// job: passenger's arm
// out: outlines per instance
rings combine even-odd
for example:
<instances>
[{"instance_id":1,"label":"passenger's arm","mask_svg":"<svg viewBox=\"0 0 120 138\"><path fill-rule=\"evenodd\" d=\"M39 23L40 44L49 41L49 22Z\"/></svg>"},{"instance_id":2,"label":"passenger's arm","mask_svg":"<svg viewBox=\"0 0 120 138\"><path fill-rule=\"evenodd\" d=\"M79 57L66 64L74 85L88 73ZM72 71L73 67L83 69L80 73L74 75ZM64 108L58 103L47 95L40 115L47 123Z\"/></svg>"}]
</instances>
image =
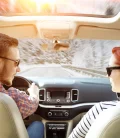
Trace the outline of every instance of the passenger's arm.
<instances>
[{"instance_id":1,"label":"passenger's arm","mask_svg":"<svg viewBox=\"0 0 120 138\"><path fill-rule=\"evenodd\" d=\"M85 137L91 126L94 121L98 115L102 110L100 103L95 105L83 116L83 117L77 125L73 130L69 137L70 138L85 138Z\"/></svg>"}]
</instances>

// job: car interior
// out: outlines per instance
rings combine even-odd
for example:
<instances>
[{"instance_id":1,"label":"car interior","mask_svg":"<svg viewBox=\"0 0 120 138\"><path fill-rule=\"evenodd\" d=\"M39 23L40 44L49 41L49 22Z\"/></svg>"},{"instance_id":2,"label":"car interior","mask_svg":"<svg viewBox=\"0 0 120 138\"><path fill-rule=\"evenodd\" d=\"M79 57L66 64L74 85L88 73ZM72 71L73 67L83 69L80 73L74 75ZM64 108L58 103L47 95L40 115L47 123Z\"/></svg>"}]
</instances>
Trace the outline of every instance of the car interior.
<instances>
[{"instance_id":1,"label":"car interior","mask_svg":"<svg viewBox=\"0 0 120 138\"><path fill-rule=\"evenodd\" d=\"M108 101L119 100L120 94L112 92L110 82L106 72L106 68L108 65L109 59L111 55L111 49L115 46L120 46L120 15L119 11L120 3L119 1L108 0L99 2L98 0L91 1L85 0L84 2L76 0L58 0L41 2L36 0L26 0L25 2L21 0L16 0L6 1L7 2L0 1L1 6L0 11L0 32L16 38L19 40L19 46L21 61L20 65L21 71L14 78L12 86L22 91L24 91L28 94L27 90L33 82L39 87L39 105L35 113L23 120L26 128L34 121L39 120L43 122L44 126L44 138L67 138L86 112L97 103L103 101ZM96 121L86 138L112 138L112 129L117 126L108 127L108 125L100 125L101 122L105 122L109 123L112 117L117 115L112 115L113 111L110 110L107 114L100 116L101 119ZM19 131L25 136L19 135L19 138L26 138L28 137L25 131ZM109 128L105 135L101 135L106 128ZM120 129L119 117L118 117L117 125ZM118 138L119 129L118 128L115 132ZM17 112L18 120L22 120L19 114ZM111 118L107 120L107 118L111 113ZM6 127L10 125L6 120ZM96 136L94 132L98 132L99 136ZM6 7L6 2L10 7ZM9 86L4 86L7 90ZM103 7L106 3L107 7ZM116 111L119 115L118 109ZM18 124L22 126L23 128L23 124ZM91 7L94 5L93 10ZM4 138L1 134L0 137ZM12 109L15 108L11 106Z\"/></svg>"}]
</instances>

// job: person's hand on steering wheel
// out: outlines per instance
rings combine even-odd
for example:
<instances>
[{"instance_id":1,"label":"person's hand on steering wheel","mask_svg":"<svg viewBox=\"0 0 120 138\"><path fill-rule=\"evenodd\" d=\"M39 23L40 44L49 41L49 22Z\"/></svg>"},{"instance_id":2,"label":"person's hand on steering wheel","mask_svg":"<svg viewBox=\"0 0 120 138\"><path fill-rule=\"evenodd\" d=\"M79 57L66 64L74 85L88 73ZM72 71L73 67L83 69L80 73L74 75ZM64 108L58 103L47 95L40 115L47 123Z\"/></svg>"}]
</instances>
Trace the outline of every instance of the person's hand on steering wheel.
<instances>
[{"instance_id":1,"label":"person's hand on steering wheel","mask_svg":"<svg viewBox=\"0 0 120 138\"><path fill-rule=\"evenodd\" d=\"M29 89L27 90L30 95L30 97L32 97L38 100L39 100L39 88L34 84L36 83L32 83L30 87L31 88L27 88Z\"/></svg>"}]
</instances>

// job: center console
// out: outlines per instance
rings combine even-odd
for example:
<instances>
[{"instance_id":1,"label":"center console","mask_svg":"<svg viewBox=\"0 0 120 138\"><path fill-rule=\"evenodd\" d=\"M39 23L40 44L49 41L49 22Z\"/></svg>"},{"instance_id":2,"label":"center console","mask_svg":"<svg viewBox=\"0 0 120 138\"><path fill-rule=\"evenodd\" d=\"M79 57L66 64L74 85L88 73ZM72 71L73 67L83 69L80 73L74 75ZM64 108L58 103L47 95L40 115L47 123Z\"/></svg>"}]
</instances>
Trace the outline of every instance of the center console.
<instances>
[{"instance_id":1,"label":"center console","mask_svg":"<svg viewBox=\"0 0 120 138\"><path fill-rule=\"evenodd\" d=\"M45 122L46 134L46 138L66 138L69 126L68 127L68 122L66 122L66 120L70 120L70 115L71 113L69 108L66 107L69 106L74 102L74 103L78 101L78 96L79 92L78 89L66 88L54 88L46 87L48 88L43 88L39 90L40 108L40 112L38 109L37 111L39 112L40 116L47 120L47 122ZM66 108L62 108L65 104ZM54 121L55 122L50 122L50 121ZM62 122L60 121L61 119L62 121Z\"/></svg>"},{"instance_id":2,"label":"center console","mask_svg":"<svg viewBox=\"0 0 120 138\"><path fill-rule=\"evenodd\" d=\"M67 108L68 105L72 105L74 103L78 102L79 95L79 91L78 89L68 88L54 88L46 87L48 88L43 88L39 90L40 107L40 110L42 111L39 112L41 116L48 120L68 120L70 119L70 115L71 113L69 108ZM60 107L64 106L65 104L66 108L62 108Z\"/></svg>"}]
</instances>

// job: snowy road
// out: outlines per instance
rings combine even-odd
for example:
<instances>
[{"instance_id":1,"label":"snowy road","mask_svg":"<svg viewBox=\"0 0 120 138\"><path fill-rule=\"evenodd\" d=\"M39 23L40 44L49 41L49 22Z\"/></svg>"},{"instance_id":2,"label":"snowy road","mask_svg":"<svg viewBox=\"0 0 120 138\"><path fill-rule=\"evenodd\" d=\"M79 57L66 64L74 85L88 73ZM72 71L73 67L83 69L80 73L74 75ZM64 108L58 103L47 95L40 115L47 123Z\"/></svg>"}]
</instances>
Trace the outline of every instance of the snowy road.
<instances>
[{"instance_id":1,"label":"snowy road","mask_svg":"<svg viewBox=\"0 0 120 138\"><path fill-rule=\"evenodd\" d=\"M60 66L58 67L37 67L29 69L27 69L24 71L17 74L18 75L23 76L27 76L42 77L70 77L75 76L70 72L66 71L65 69Z\"/></svg>"},{"instance_id":2,"label":"snowy road","mask_svg":"<svg viewBox=\"0 0 120 138\"><path fill-rule=\"evenodd\" d=\"M30 67L30 68L28 67L16 75L19 75L17 76L30 77L65 77L69 78L74 77L104 77L107 76L103 73L102 75L101 72L97 71L96 72L90 69L79 68L71 67L71 65L68 69L67 65L65 68L65 66L61 67L63 66L37 66L35 67Z\"/></svg>"}]
</instances>

